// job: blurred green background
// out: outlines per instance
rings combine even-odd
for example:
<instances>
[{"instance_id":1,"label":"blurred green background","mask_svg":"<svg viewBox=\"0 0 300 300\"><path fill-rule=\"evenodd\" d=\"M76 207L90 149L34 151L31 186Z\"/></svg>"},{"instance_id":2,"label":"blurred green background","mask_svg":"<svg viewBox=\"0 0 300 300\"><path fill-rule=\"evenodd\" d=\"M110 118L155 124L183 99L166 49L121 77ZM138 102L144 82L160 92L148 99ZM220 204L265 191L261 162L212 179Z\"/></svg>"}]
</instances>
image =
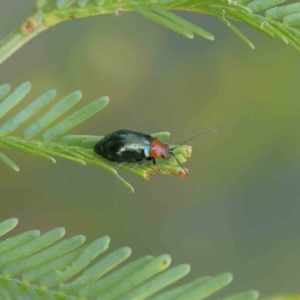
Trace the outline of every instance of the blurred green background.
<instances>
[{"instance_id":1,"label":"blurred green background","mask_svg":"<svg viewBox=\"0 0 300 300\"><path fill-rule=\"evenodd\" d=\"M56 88L60 97L78 89L82 90L84 98L79 106L105 95L111 99L108 107L72 132L74 134L89 134L104 135L121 128L146 132L171 131L170 143L176 144L200 132L213 128L219 132L193 141L193 155L186 165L201 188L201 193L197 192L190 181L166 176L156 176L147 182L126 172L120 172L135 187L135 194L131 194L108 173L91 167L84 167L58 159L57 165L14 151L6 151L21 167L20 173L15 173L4 165L0 165L1 220L18 216L20 224L14 233L30 229L48 230L60 226L66 227L68 236L85 233L89 241L106 234L112 236L111 249L126 245L132 247L134 258L149 254L171 253L175 265L183 262L192 264L191 279L197 276L212 275L225 271L233 271L236 281L226 292L234 292L252 288L258 289L263 296L299 291L300 271L300 217L299 185L300 173L300 106L299 97L300 55L278 41L272 40L251 28L238 24L240 28L256 43L256 50L251 50L225 26L213 17L191 13L178 14L214 33L216 38L214 43L200 38L190 41L133 13L126 13L118 17L110 15L66 22L51 28L27 44L0 66L0 83L12 83L13 89L26 80L33 82L33 90L28 98L27 103L46 90ZM0 3L0 39L18 26L34 9L34 1L11 0Z\"/></svg>"}]
</instances>

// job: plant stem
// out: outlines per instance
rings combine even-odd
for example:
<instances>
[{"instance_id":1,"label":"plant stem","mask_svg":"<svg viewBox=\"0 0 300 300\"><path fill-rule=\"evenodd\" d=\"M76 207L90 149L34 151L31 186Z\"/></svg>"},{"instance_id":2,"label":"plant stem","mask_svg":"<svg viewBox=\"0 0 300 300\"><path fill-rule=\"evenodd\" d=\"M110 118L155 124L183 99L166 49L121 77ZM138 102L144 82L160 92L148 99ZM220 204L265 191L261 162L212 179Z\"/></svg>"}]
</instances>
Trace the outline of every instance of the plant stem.
<instances>
[{"instance_id":1,"label":"plant stem","mask_svg":"<svg viewBox=\"0 0 300 300\"><path fill-rule=\"evenodd\" d=\"M20 27L16 29L0 41L0 65L4 61L21 47L30 40L34 37L41 32L47 28L43 25L42 16L42 12L37 12L37 13L29 17L22 23Z\"/></svg>"}]
</instances>

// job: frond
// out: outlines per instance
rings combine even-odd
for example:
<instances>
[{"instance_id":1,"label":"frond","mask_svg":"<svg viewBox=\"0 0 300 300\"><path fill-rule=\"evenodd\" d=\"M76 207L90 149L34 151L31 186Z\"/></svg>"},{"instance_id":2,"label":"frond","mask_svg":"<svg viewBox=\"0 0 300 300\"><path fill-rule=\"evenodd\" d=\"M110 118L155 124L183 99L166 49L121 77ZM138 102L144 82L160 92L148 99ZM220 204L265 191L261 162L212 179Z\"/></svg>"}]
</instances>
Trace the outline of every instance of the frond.
<instances>
[{"instance_id":1,"label":"frond","mask_svg":"<svg viewBox=\"0 0 300 300\"><path fill-rule=\"evenodd\" d=\"M131 1L62 1L56 0L56 7L52 4L51 8L45 15L45 26L51 26L62 21L74 18L79 18L106 13L118 13L133 10L152 21L164 26L173 31L183 36L191 39L194 38L194 34L210 40L214 40L214 35L206 30L183 19L170 11L171 10L191 11L213 15L217 18L234 32L254 50L254 45L242 32L229 21L229 19L236 20L245 23L270 36L278 39L291 46L300 53L300 32L295 26L300 25L300 3L296 3L278 7L274 7L286 1L284 0L211 0L207 1L191 0L175 0L171 1L165 0ZM259 14L265 10L265 16Z\"/></svg>"},{"instance_id":2,"label":"frond","mask_svg":"<svg viewBox=\"0 0 300 300\"><path fill-rule=\"evenodd\" d=\"M217 18L236 34L249 46L254 50L254 45L230 20L240 21L249 25L269 36L277 39L290 46L300 53L300 32L298 28L300 24L300 3L293 3L281 6L276 6L285 2L285 0L170 0L122 0L118 1L94 0L36 0L36 11L23 22L21 26L0 41L0 63L4 61L27 42L38 34L50 27L64 21L111 13L119 14L129 11L135 11L141 15L181 35L190 39L194 39L194 34L198 35L209 40L214 40L214 35L205 29L185 20L177 15L171 12L171 10L183 11L190 11L212 15Z\"/></svg>"},{"instance_id":3,"label":"frond","mask_svg":"<svg viewBox=\"0 0 300 300\"><path fill-rule=\"evenodd\" d=\"M128 247L123 247L108 254L103 253L108 250L110 239L107 235L89 244L84 244L85 238L82 234L66 239L62 239L65 233L65 228L56 228L41 235L37 229L23 233L0 242L0 295L4 300L25 299L39 300L37 299L84 300L94 299L103 300L140 300L144 299L157 300L195 300L204 299L228 285L232 280L232 276L229 272L212 277L202 277L172 289L160 291L179 280L188 274L190 270L190 265L183 264L170 268L172 258L167 254L156 257L150 256L141 257L120 267L119 266L130 257L132 250ZM257 291L248 291L221 299L224 300L255 300L259 297ZM10 219L0 223L0 236L4 235L13 229L18 223L18 219Z\"/></svg>"},{"instance_id":4,"label":"frond","mask_svg":"<svg viewBox=\"0 0 300 300\"><path fill-rule=\"evenodd\" d=\"M49 90L38 97L15 115L10 117L6 122L0 124L0 147L11 148L16 149L29 154L34 155L54 163L56 162L55 157L59 157L81 165L91 165L105 170L113 174L124 185L132 191L132 186L119 175L115 167L116 164L109 161L94 153L93 146L104 136L80 135L66 135L68 131L72 129L103 109L108 103L110 99L106 96L94 101L73 113L68 115L68 111L80 101L82 97L81 91L76 91L66 96L62 99L53 104L56 96L56 90ZM0 119L8 114L10 110L22 101L32 88L30 82L25 82L9 94L10 86L6 84L0 86ZM173 157L167 160L160 160L159 163L163 174L173 175L184 179L186 175ZM130 166L125 165L120 168L133 173L149 181L151 175L160 174L160 169L151 163L130 170ZM173 150L181 164L185 162L187 158L191 156L192 147L185 145ZM0 160L14 170L19 172L19 166L12 160L2 152L0 152ZM31 119L31 124L24 129L22 136L11 135L25 122ZM168 139L171 134L167 132L155 133L154 135L164 141ZM38 118L38 113L47 106L48 111ZM54 122L63 115L64 119L57 123Z\"/></svg>"}]
</instances>

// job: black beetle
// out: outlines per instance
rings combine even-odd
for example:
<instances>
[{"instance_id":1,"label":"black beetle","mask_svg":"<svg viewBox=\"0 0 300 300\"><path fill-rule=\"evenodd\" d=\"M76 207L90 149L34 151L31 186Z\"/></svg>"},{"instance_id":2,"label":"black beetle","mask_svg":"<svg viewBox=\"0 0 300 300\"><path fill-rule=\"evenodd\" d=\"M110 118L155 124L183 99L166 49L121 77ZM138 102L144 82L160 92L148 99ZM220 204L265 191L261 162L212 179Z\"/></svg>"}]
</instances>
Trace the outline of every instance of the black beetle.
<instances>
[{"instance_id":1,"label":"black beetle","mask_svg":"<svg viewBox=\"0 0 300 300\"><path fill-rule=\"evenodd\" d=\"M168 144L163 142L159 139L143 133L124 129L122 130L118 130L103 137L94 147L94 152L102 157L111 161L120 163L115 167L118 168L127 163L136 163L130 168L132 170L139 165L149 163L151 160L155 166L156 164L156 158L162 158L167 159L172 155L187 175L195 184L198 190L199 189L194 181L182 166L172 151L186 143L202 135L217 131L213 129L199 134L187 140L174 148L170 149Z\"/></svg>"}]
</instances>

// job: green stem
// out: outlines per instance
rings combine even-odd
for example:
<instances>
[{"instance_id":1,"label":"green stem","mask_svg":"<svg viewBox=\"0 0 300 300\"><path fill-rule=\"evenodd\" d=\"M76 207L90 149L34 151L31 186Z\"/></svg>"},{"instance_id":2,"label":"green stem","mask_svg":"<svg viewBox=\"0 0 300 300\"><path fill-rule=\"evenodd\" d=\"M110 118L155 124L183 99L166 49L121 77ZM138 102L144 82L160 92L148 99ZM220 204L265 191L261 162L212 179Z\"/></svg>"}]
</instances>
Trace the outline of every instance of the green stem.
<instances>
[{"instance_id":1,"label":"green stem","mask_svg":"<svg viewBox=\"0 0 300 300\"><path fill-rule=\"evenodd\" d=\"M92 16L114 13L118 14L122 12L136 10L143 15L156 22L184 36L191 38L193 32L203 37L213 40L213 35L203 29L184 20L178 16L170 12L170 10L193 11L195 12L214 15L227 25L241 38L250 46L254 48L253 44L240 32L231 24L225 20L228 18L241 21L247 23L252 26L267 34L275 37L290 45L298 51L300 51L299 31L294 28L284 25L276 21L269 20L260 15L255 14L247 7L240 4L248 2L245 0L203 0L199 1L193 0L125 0L112 1L106 0L82 1L71 0L59 2L56 0L37 0L36 12L22 23L21 26L0 41L0 64L35 36L48 28L64 21ZM263 3L261 4L255 9L268 8L271 4ZM273 0L272 4L274 3L281 2L281 0ZM268 0L261 0L261 2L268 2Z\"/></svg>"},{"instance_id":2,"label":"green stem","mask_svg":"<svg viewBox=\"0 0 300 300\"><path fill-rule=\"evenodd\" d=\"M117 1L119 2L105 1L100 4L96 4L96 2L88 2L83 5L79 5L71 6L76 0L69 0L68 5L63 8L57 8L55 0L38 0L36 8L37 9L36 13L29 17L15 30L6 37L0 41L0 64L3 62L21 47L38 34L52 26L67 20L74 19L83 18L91 16L100 15L111 13L116 13L119 11L130 11L134 10L134 5L143 5L143 7L151 10L152 4L156 1L150 0L137 0L133 2L129 0ZM172 2L168 0L160 0L159 3L164 6L165 9L186 10L194 10L188 6L181 5L183 0L176 0ZM200 3L196 10L206 13L205 6ZM213 3L218 2L221 0L213 0Z\"/></svg>"},{"instance_id":3,"label":"green stem","mask_svg":"<svg viewBox=\"0 0 300 300\"><path fill-rule=\"evenodd\" d=\"M141 5L145 8L151 9L151 5L153 4L154 0L137 0L133 2L124 0L117 2L105 1L102 3L97 5L95 2L72 6L72 5L75 0L69 0L67 7L61 8L57 8L55 0L38 0L36 8L37 9L36 13L29 17L15 30L3 39L0 42L0 64L3 62L21 47L38 34L50 27L64 21L76 18L77 19L92 16L118 12L119 11L130 11L134 10L134 4ZM167 0L159 0L160 4L164 5L166 9L170 8L170 2ZM174 5L182 2L182 0L177 0L172 4Z\"/></svg>"},{"instance_id":4,"label":"green stem","mask_svg":"<svg viewBox=\"0 0 300 300\"><path fill-rule=\"evenodd\" d=\"M21 26L12 32L10 34L0 41L0 64L4 61L21 47L38 34L47 28L43 25L42 18L42 13L38 12L25 20L21 25Z\"/></svg>"}]
</instances>

